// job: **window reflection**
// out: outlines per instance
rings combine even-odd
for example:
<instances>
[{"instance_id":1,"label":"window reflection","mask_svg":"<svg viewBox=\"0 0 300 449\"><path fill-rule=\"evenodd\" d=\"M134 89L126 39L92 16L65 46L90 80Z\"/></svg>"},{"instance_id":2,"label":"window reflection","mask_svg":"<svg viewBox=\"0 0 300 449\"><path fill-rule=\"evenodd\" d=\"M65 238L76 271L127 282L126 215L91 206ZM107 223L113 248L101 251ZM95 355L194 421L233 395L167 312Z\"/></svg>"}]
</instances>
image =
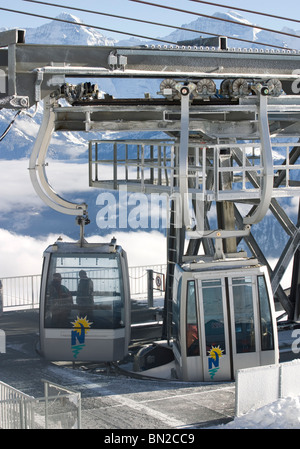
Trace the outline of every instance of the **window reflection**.
<instances>
[{"instance_id":1,"label":"window reflection","mask_svg":"<svg viewBox=\"0 0 300 449\"><path fill-rule=\"evenodd\" d=\"M206 350L209 352L213 345L214 347L219 346L225 355L225 346L224 317L223 311L222 292L222 287L221 280L210 280L208 281L202 281L202 289L203 301L205 324L206 346Z\"/></svg>"},{"instance_id":2,"label":"window reflection","mask_svg":"<svg viewBox=\"0 0 300 449\"><path fill-rule=\"evenodd\" d=\"M124 327L124 306L123 289L119 261L114 255L110 255L98 257L84 256L72 256L68 257L52 256L49 272L46 297L45 316L45 327L56 328L71 328L74 321L79 317L86 318L93 323L90 328L97 329L108 329Z\"/></svg>"},{"instance_id":3,"label":"window reflection","mask_svg":"<svg viewBox=\"0 0 300 449\"><path fill-rule=\"evenodd\" d=\"M233 299L234 305L235 330L236 336L236 349L237 353L255 352L255 344L254 315L252 289L252 278L249 277L232 278Z\"/></svg>"},{"instance_id":4,"label":"window reflection","mask_svg":"<svg viewBox=\"0 0 300 449\"><path fill-rule=\"evenodd\" d=\"M173 334L173 341L175 345L176 345L179 352L181 351L180 338L180 323L181 301L181 292L182 278L180 278L178 282L175 278L174 285L175 283L175 289L173 290L177 293L173 296L172 311L172 316L173 314L172 322L173 330L172 328Z\"/></svg>"},{"instance_id":5,"label":"window reflection","mask_svg":"<svg viewBox=\"0 0 300 449\"><path fill-rule=\"evenodd\" d=\"M187 326L186 330L187 336L186 334L187 342L187 356L197 356L200 354L199 347L198 326L198 323L196 306L196 302L195 281L188 281L187 286Z\"/></svg>"},{"instance_id":6,"label":"window reflection","mask_svg":"<svg viewBox=\"0 0 300 449\"><path fill-rule=\"evenodd\" d=\"M266 282L264 276L258 276L258 281L259 303L260 309L261 331L261 348L264 352L264 350L274 350L274 344L273 329L271 313L268 293L267 291Z\"/></svg>"}]
</instances>

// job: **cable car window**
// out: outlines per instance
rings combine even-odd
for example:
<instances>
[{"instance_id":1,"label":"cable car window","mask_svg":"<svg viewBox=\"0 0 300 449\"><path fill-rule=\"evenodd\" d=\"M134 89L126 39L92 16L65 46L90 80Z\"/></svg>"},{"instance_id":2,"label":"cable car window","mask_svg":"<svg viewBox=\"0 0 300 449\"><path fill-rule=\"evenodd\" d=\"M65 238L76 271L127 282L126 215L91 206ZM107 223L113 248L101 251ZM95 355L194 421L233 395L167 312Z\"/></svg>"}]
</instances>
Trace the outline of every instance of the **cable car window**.
<instances>
[{"instance_id":1,"label":"cable car window","mask_svg":"<svg viewBox=\"0 0 300 449\"><path fill-rule=\"evenodd\" d=\"M91 329L112 329L124 327L124 300L123 289L119 259L111 255L104 255L100 257L82 256L52 256L48 276L45 311L45 328L72 328L74 322L79 318L88 320Z\"/></svg>"},{"instance_id":2,"label":"cable car window","mask_svg":"<svg viewBox=\"0 0 300 449\"><path fill-rule=\"evenodd\" d=\"M249 277L232 278L233 297L234 307L235 328L236 336L236 349L237 353L255 352L255 340L254 317L252 285L252 278Z\"/></svg>"},{"instance_id":3,"label":"cable car window","mask_svg":"<svg viewBox=\"0 0 300 449\"><path fill-rule=\"evenodd\" d=\"M221 280L216 280L202 281L202 290L205 326L206 345L206 349L209 353L212 347L219 347L225 355L225 342L224 319L222 295L222 287Z\"/></svg>"},{"instance_id":4,"label":"cable car window","mask_svg":"<svg viewBox=\"0 0 300 449\"><path fill-rule=\"evenodd\" d=\"M199 346L198 324L196 304L196 300L195 281L188 281L187 286L187 308L186 329L187 351L187 356L200 356Z\"/></svg>"},{"instance_id":5,"label":"cable car window","mask_svg":"<svg viewBox=\"0 0 300 449\"><path fill-rule=\"evenodd\" d=\"M272 320L270 306L269 297L267 289L266 282L264 276L258 276L257 280L258 280L259 303L260 311L261 335L261 348L263 351L268 350L274 350L274 341Z\"/></svg>"},{"instance_id":6,"label":"cable car window","mask_svg":"<svg viewBox=\"0 0 300 449\"><path fill-rule=\"evenodd\" d=\"M180 353L181 349L180 342L180 319L181 297L181 292L182 278L180 278L178 282L175 279L174 284L176 283L175 287L174 292L172 306L172 317L173 317L172 321L173 329L172 328L173 336L173 342L177 347Z\"/></svg>"}]
</instances>

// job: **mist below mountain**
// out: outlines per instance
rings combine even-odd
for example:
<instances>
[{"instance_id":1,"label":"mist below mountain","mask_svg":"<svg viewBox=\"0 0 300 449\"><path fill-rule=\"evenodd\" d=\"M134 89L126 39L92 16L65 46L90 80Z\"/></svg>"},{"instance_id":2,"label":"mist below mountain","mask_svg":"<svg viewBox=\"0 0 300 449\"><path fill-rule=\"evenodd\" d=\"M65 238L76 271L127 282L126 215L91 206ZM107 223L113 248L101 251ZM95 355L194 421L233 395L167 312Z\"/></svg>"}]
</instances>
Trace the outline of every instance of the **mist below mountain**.
<instances>
[{"instance_id":1,"label":"mist below mountain","mask_svg":"<svg viewBox=\"0 0 300 449\"><path fill-rule=\"evenodd\" d=\"M66 234L76 239L80 233L74 217L64 215L45 206L37 196L31 184L28 172L28 163L42 118L43 111L41 103L33 118L27 115L20 115L7 136L0 144L0 164L2 175L0 202L2 213L0 217L0 227L16 234L37 237L50 234ZM70 201L85 201L89 206L89 215L91 223L86 230L87 235L105 235L118 230L117 228L100 229L96 222L99 209L97 202L99 190L88 187L88 140L93 139L137 138L144 139L167 137L162 133L95 133L63 132L54 134L49 147L47 160L52 186L56 191L59 184L58 193ZM220 34L253 41L248 44L232 40L228 43L233 47L250 47L257 46L257 42L266 42L270 44L300 48L296 38L284 39L280 36L256 29L240 26L239 23L249 23L240 15L232 12L224 13L216 12L215 17L233 19L236 23L217 22L212 19L200 18L182 27L195 29L195 33L177 30L164 37L168 40L176 42L182 40L196 38L214 29ZM75 26L69 23L53 21L39 27L26 29L26 43L76 45L140 45L146 42L130 38L117 41L106 36L99 31L89 27ZM253 227L253 233L266 256L278 257L287 241L287 237L276 219L269 213L262 222ZM143 97L146 92L150 92L152 96L156 95L159 87L158 80L128 80L109 79L99 81L101 90L117 98L132 97ZM281 200L284 208L289 210L289 216L296 222L298 205L294 198ZM15 112L1 109L0 114L0 135L11 120ZM80 20L72 15L63 13L58 18L80 24ZM129 228L121 230L129 232L151 231L150 221L146 229L133 229ZM288 32L300 35L300 31L289 30ZM164 233L165 229L160 225L159 232Z\"/></svg>"}]
</instances>

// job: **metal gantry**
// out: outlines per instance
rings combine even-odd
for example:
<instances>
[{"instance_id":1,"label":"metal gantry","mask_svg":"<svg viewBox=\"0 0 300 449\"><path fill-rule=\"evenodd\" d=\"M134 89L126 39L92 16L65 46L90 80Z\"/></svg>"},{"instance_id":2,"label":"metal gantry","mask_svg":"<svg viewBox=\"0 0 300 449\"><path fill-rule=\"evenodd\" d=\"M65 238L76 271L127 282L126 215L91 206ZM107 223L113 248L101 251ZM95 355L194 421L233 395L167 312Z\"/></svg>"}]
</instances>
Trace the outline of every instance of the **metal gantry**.
<instances>
[{"instance_id":1,"label":"metal gantry","mask_svg":"<svg viewBox=\"0 0 300 449\"><path fill-rule=\"evenodd\" d=\"M299 320L299 220L296 224L279 203L279 198L300 197L299 164L300 109L299 80L300 52L271 50L228 48L226 38L221 38L213 48L206 39L205 45L168 46L113 47L26 45L22 29L0 33L0 70L3 76L5 88L0 94L0 107L11 109L26 109L44 100L44 118L30 160L30 175L36 191L48 205L63 213L87 216L87 205L66 202L48 184L45 168L47 149L53 132L73 131L96 132L115 131L120 132L147 131L165 133L165 139L112 141L112 159L101 158L101 145L109 141L94 140L89 143L89 177L91 186L116 190L125 184L128 191L169 194L169 225L167 231L168 266L165 307L165 335L170 334L170 321L166 316L171 313L172 279L175 264L194 259L202 246L205 254L220 257L227 253L235 253L239 242L244 239L252 255L265 264L266 257L253 236L251 227L264 219L268 211L272 212L288 236L286 246L280 250L280 257L275 269L269 269L274 294L292 320ZM86 81L93 78L101 83L101 79L130 79L133 84L140 78L159 80L159 96L153 98L145 92L145 98L114 98L109 95L100 96L96 86ZM291 292L288 296L280 285L284 272L294 256L294 270ZM212 230L208 214L215 203L217 226ZM102 174L103 165L110 165L112 174L108 180ZM240 204L249 206L247 214L243 215L239 208ZM73 77L84 81L79 85L69 84ZM60 97L68 101L67 105L60 105Z\"/></svg>"}]
</instances>

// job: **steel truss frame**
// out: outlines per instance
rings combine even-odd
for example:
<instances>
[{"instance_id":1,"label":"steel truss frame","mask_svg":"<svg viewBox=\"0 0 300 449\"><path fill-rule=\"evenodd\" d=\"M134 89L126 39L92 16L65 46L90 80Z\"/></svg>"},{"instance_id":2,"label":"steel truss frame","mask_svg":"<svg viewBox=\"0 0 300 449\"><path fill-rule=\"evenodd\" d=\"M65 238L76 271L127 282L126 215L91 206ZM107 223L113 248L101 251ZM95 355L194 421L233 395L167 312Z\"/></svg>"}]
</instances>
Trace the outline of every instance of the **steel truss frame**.
<instances>
[{"instance_id":1,"label":"steel truss frame","mask_svg":"<svg viewBox=\"0 0 300 449\"><path fill-rule=\"evenodd\" d=\"M30 175L36 191L46 203L58 211L74 215L87 215L86 204L75 205L59 197L49 185L45 170L45 158L53 131L126 131L133 130L162 131L179 141L179 170L176 184L185 205L182 209L184 228L170 231L167 250L173 251L172 262L183 261L184 242L187 230L191 238L186 256L196 256L201 240L207 252L211 252L213 248L212 239L202 237L191 229L190 216L183 196L190 188L188 177L189 142L205 141L206 145L230 142L240 139L260 139L262 151L263 173L261 178L248 173L248 178L252 185L261 188L259 201L253 199L253 207L248 217L241 217L232 201L226 200L220 204L218 215L222 236L229 248L235 245L235 239L244 238L253 253L262 261L264 256L246 225L251 225L261 220L270 209L289 236L289 240L271 276L273 289L291 319L298 319L299 307L299 222L294 224L273 196L274 181L278 187L286 178L287 170L282 170L274 180L270 135L300 137L300 98L298 94L300 53L220 48L147 46L130 48L124 47L96 47L74 46L26 45L23 30L12 30L0 34L0 72L5 89L0 89L0 107L11 109L26 109L44 99L45 110L43 122L30 159ZM134 80L139 78L175 80L161 93L166 97L161 100L146 98L115 100L111 98L79 101L70 107L59 107L56 99L62 95L62 87L68 79L79 78L126 78ZM229 89L226 98L213 97L197 90L195 86L207 79L211 80L237 82L238 90ZM289 262L295 254L295 263L293 293L294 297L288 298L280 287L280 281ZM278 80L287 95L269 97L266 90ZM226 168L228 161L225 157L222 161L223 174L218 173L224 190L231 181ZM210 201L203 201L200 207L204 225L203 234L208 230L207 213ZM299 156L299 147L290 150L286 164L293 165ZM238 148L232 153L237 161L242 157ZM220 255L223 250L217 238L216 245ZM245 95L243 90L246 83L251 92ZM235 219L240 228L236 231L233 227ZM174 204L171 208L171 214L175 213Z\"/></svg>"}]
</instances>

